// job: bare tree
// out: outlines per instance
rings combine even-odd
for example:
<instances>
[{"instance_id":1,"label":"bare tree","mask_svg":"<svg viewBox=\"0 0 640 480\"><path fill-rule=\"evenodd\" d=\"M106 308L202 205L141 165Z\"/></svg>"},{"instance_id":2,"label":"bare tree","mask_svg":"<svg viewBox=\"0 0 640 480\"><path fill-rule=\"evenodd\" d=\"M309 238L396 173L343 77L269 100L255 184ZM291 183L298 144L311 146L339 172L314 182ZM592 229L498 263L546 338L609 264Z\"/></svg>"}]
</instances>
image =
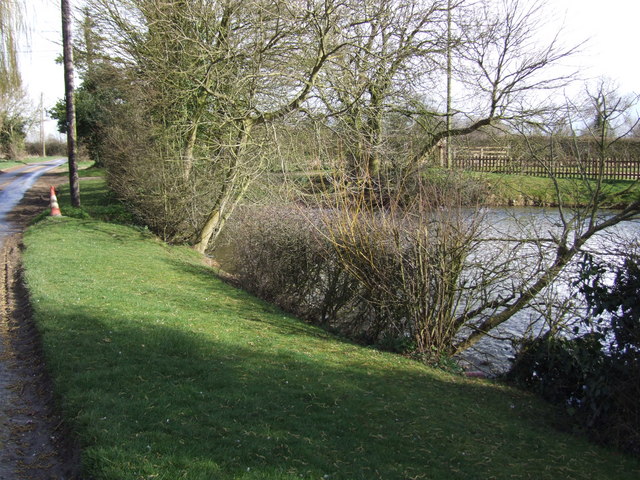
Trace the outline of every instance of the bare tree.
<instances>
[{"instance_id":1,"label":"bare tree","mask_svg":"<svg viewBox=\"0 0 640 480\"><path fill-rule=\"evenodd\" d=\"M452 10L452 60L453 94L451 111L447 114L429 109L427 105L408 112L424 130L426 137L415 158L419 160L429 153L440 142L447 138L466 135L482 128L504 121L521 121L541 113L547 108L544 93L556 90L573 79L574 73L561 68L562 62L576 52L579 47L564 47L561 43L560 32L548 42L542 43L540 33L545 17L544 1L525 2L520 0L502 0L498 2L484 1L461 4ZM426 122L421 118L428 117L451 118L455 127L447 128L445 122Z\"/></svg>"},{"instance_id":2,"label":"bare tree","mask_svg":"<svg viewBox=\"0 0 640 480\"><path fill-rule=\"evenodd\" d=\"M0 3L0 140L2 152L10 158L17 158L23 154L26 131L33 120L34 114L33 108L23 87L18 61L18 49L29 43L29 30L24 18L24 3L19 0L8 0Z\"/></svg>"},{"instance_id":3,"label":"bare tree","mask_svg":"<svg viewBox=\"0 0 640 480\"><path fill-rule=\"evenodd\" d=\"M528 306L542 292L551 286L575 259L585 251L585 246L590 239L623 222L640 218L640 198L633 199L617 211L604 211L602 207L611 203L611 190L607 189L604 182L604 164L612 149L631 133L638 120L628 121L627 117L633 114L634 97L623 97L600 81L595 89L588 89L585 102L568 102L564 110L569 118L552 119L551 115L545 115L538 125L546 134L547 142L541 145L538 136L534 141L525 135L529 154L544 166L555 187L557 214L542 232L530 231L526 237L516 234L503 234L499 240L521 250L526 245L533 246L533 253L524 270L527 274L519 279L510 274L510 288L506 290L502 288L495 290L473 309L473 317L466 312L459 320L460 325L466 325L471 329L469 334L455 346L458 352L469 348L495 328L508 320ZM574 127L589 125L590 142L586 144L579 142L576 129L572 137L562 137L565 144L567 139L573 138L570 150L558 147L558 138L553 135L554 122L559 120L561 126L568 124ZM569 155L580 177L569 186L569 190L558 182L557 165ZM578 192L586 192L586 201L574 203ZM496 270L494 262L486 262L491 276ZM595 160L596 169L586 169L586 163ZM594 109L600 121L592 123ZM619 134L613 134L617 127L622 129Z\"/></svg>"},{"instance_id":4,"label":"bare tree","mask_svg":"<svg viewBox=\"0 0 640 480\"><path fill-rule=\"evenodd\" d=\"M194 242L196 250L204 251L217 234L263 165L259 149L254 147L264 133L264 127L301 108L316 86L320 72L345 44L339 35L343 19L351 7L347 2L330 1L324 2L304 1L290 2L265 0L228 2L143 0L129 1L95 0L93 4L94 18L114 41L113 48L135 75L135 80L147 96L147 112L167 140L166 154L179 160L186 184L192 180L195 163L209 171L216 179L206 203L206 212L200 205Z\"/></svg>"},{"instance_id":5,"label":"bare tree","mask_svg":"<svg viewBox=\"0 0 640 480\"><path fill-rule=\"evenodd\" d=\"M348 23L342 33L347 44L323 72L318 93L341 143L340 147L352 176L376 175L384 158L393 165L409 162L415 165L432 153L437 145L446 149L447 139L463 136L489 126L520 121L544 111L548 104L541 93L563 86L573 79L573 73L561 68L563 60L572 55L578 48L561 46L559 34L549 42L539 38L545 15L544 3L513 0L470 2L463 0L453 1L379 0L366 5L366 21ZM403 122L403 144L390 140ZM446 108L442 103L443 83L446 78L447 90Z\"/></svg>"},{"instance_id":6,"label":"bare tree","mask_svg":"<svg viewBox=\"0 0 640 480\"><path fill-rule=\"evenodd\" d=\"M364 10L364 20L355 17L341 33L347 45L323 73L319 94L331 118L337 119L336 131L340 134L346 154L348 167L352 175L362 178L378 176L384 154L404 156L407 152L390 152L387 140L388 124L392 115L404 104L404 96L410 92L432 72L439 67L435 59L446 47L443 39L446 29L446 13L451 2L441 1L419 2L412 0L378 0L368 3Z\"/></svg>"},{"instance_id":7,"label":"bare tree","mask_svg":"<svg viewBox=\"0 0 640 480\"><path fill-rule=\"evenodd\" d=\"M18 42L24 31L24 24L22 18L22 2L15 0L8 0L0 3L0 93L4 96L11 92L20 89L22 82L17 59Z\"/></svg>"},{"instance_id":8,"label":"bare tree","mask_svg":"<svg viewBox=\"0 0 640 480\"><path fill-rule=\"evenodd\" d=\"M477 240L484 216L476 210L466 207L468 191L462 185L443 187L443 183L406 179L414 185L404 192L402 182L389 189L383 204L359 191L354 194L337 194L331 209L324 209L323 230L334 250L338 262L351 279L355 279L357 286L351 294L365 303L364 314L357 318L357 336L363 336L373 342L389 339L409 339L415 346L416 351L428 361L436 361L453 353L454 342L462 326L456 317L463 311L468 312L469 289L462 284L469 280L466 270L472 254L478 247ZM451 173L445 180L456 183L455 174ZM343 311L349 322L350 311Z\"/></svg>"}]
</instances>

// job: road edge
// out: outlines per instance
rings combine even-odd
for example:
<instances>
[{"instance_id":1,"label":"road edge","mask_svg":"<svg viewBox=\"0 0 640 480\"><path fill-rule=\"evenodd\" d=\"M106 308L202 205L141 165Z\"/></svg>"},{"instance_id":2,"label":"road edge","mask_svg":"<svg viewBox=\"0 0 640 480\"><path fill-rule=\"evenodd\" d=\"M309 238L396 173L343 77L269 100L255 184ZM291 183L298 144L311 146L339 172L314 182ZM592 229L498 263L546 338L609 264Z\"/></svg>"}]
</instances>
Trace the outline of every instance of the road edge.
<instances>
[{"instance_id":1,"label":"road edge","mask_svg":"<svg viewBox=\"0 0 640 480\"><path fill-rule=\"evenodd\" d=\"M22 261L22 233L34 216L48 208L47 201L49 186L64 183L64 178L54 174L44 174L32 187L11 214L13 225L17 231L4 237L0 250L0 255L4 262L0 278L0 302L2 314L0 321L0 371L5 380L0 382L4 396L0 415L0 438L2 448L0 452L0 478L8 480L43 480L47 479L74 480L79 479L80 463L80 450L76 439L61 414L60 399L56 397L53 381L48 371L40 333L33 316L28 289L24 279Z\"/></svg>"}]
</instances>

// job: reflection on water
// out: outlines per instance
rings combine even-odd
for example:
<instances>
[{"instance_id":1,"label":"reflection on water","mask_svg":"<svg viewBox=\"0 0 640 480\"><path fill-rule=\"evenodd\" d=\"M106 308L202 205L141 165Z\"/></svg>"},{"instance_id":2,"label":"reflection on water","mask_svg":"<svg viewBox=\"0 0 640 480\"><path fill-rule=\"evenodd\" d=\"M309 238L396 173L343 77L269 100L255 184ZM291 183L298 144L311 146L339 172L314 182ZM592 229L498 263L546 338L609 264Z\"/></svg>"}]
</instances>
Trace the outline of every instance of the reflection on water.
<instances>
[{"instance_id":1,"label":"reflection on water","mask_svg":"<svg viewBox=\"0 0 640 480\"><path fill-rule=\"evenodd\" d=\"M492 335L484 338L476 345L461 355L462 361L473 368L491 374L501 373L507 370L515 352L511 341L526 335L536 336L548 329L549 323L558 322L563 319L568 322L570 332L574 326L581 327L579 317L586 314L586 304L574 285L577 279L578 265L581 257L577 255L553 285L540 293L532 306L522 310L509 320L492 331ZM558 211L539 208L511 208L487 210L483 235L487 238L503 239L514 238L557 238L562 228L562 219ZM596 234L585 243L582 250L597 259L612 263L618 262L628 246L638 242L640 235L640 219L618 224ZM545 253L548 259L553 258L555 247L551 242L545 245L534 242L521 250L520 255L526 259L529 252L530 261L539 261L541 253ZM535 265L527 265L526 261L520 266L522 271L513 273L522 278L535 269ZM605 220L613 214L604 210L600 215L599 221ZM489 241L486 248L496 248Z\"/></svg>"}]
</instances>

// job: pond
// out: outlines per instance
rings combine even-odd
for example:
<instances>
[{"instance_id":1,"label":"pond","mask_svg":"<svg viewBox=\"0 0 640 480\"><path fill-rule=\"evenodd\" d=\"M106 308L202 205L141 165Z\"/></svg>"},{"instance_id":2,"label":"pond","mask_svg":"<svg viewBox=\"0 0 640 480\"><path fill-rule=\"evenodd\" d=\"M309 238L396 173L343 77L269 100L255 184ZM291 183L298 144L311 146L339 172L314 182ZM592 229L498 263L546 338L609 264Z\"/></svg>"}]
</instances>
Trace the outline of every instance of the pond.
<instances>
[{"instance_id":1,"label":"pond","mask_svg":"<svg viewBox=\"0 0 640 480\"><path fill-rule=\"evenodd\" d=\"M471 368L493 376L508 370L515 352L511 341L526 335L538 335L547 329L550 322L557 322L564 315L567 321L582 329L578 316L586 314L586 303L573 284L577 278L578 263L581 257L576 257L553 287L542 292L534 305L521 311L509 320L493 331L491 337L486 337L461 355L461 360ZM558 235L561 230L561 217L557 209L529 208L488 209L485 216L483 234L488 239L507 239L513 237L536 239ZM582 249L596 259L617 264L628 247L640 240L640 219L618 224L598 233L588 240ZM529 269L534 270L535 266L526 264L527 257L532 262L536 262L545 246L533 241L529 246L521 249L520 254L524 260L519 273L521 279L529 273ZM600 220L611 216L613 212L603 211L600 215ZM488 240L487 248L499 251L495 244ZM553 254L553 247L549 245L549 259Z\"/></svg>"}]
</instances>

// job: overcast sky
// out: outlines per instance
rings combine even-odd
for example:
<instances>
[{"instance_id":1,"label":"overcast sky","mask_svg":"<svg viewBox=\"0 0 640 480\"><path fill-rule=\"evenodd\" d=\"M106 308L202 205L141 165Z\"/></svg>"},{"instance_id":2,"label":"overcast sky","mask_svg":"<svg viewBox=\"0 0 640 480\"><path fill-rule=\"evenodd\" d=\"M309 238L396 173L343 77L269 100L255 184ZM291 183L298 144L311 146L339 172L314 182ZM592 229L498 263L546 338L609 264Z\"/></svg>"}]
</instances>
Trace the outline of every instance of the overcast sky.
<instances>
[{"instance_id":1,"label":"overcast sky","mask_svg":"<svg viewBox=\"0 0 640 480\"><path fill-rule=\"evenodd\" d=\"M638 36L640 13L640 0L547 0L549 11L549 31L563 25L565 44L576 44L587 39L583 53L573 59L572 63L581 69L584 76L593 78L605 76L618 83L621 93L640 92L640 70ZM38 105L43 94L45 107L49 108L64 95L63 68L55 63L55 58L61 54L60 11L59 0L28 0L28 20L32 26L31 45L22 50L21 66L26 86L33 100L34 105ZM49 121L46 125L46 131L53 134L56 130L55 122ZM81 0L70 0L74 7L81 4Z\"/></svg>"},{"instance_id":2,"label":"overcast sky","mask_svg":"<svg viewBox=\"0 0 640 480\"><path fill-rule=\"evenodd\" d=\"M554 11L555 23L564 25L564 36L568 42L578 43L582 40L587 40L587 44L583 47L584 52L576 58L576 64L582 68L585 76L596 77L605 76L619 83L621 93L640 92L640 64L638 60L640 53L638 43L638 21L640 17L640 1L636 0L548 0L549 7Z\"/></svg>"}]
</instances>

